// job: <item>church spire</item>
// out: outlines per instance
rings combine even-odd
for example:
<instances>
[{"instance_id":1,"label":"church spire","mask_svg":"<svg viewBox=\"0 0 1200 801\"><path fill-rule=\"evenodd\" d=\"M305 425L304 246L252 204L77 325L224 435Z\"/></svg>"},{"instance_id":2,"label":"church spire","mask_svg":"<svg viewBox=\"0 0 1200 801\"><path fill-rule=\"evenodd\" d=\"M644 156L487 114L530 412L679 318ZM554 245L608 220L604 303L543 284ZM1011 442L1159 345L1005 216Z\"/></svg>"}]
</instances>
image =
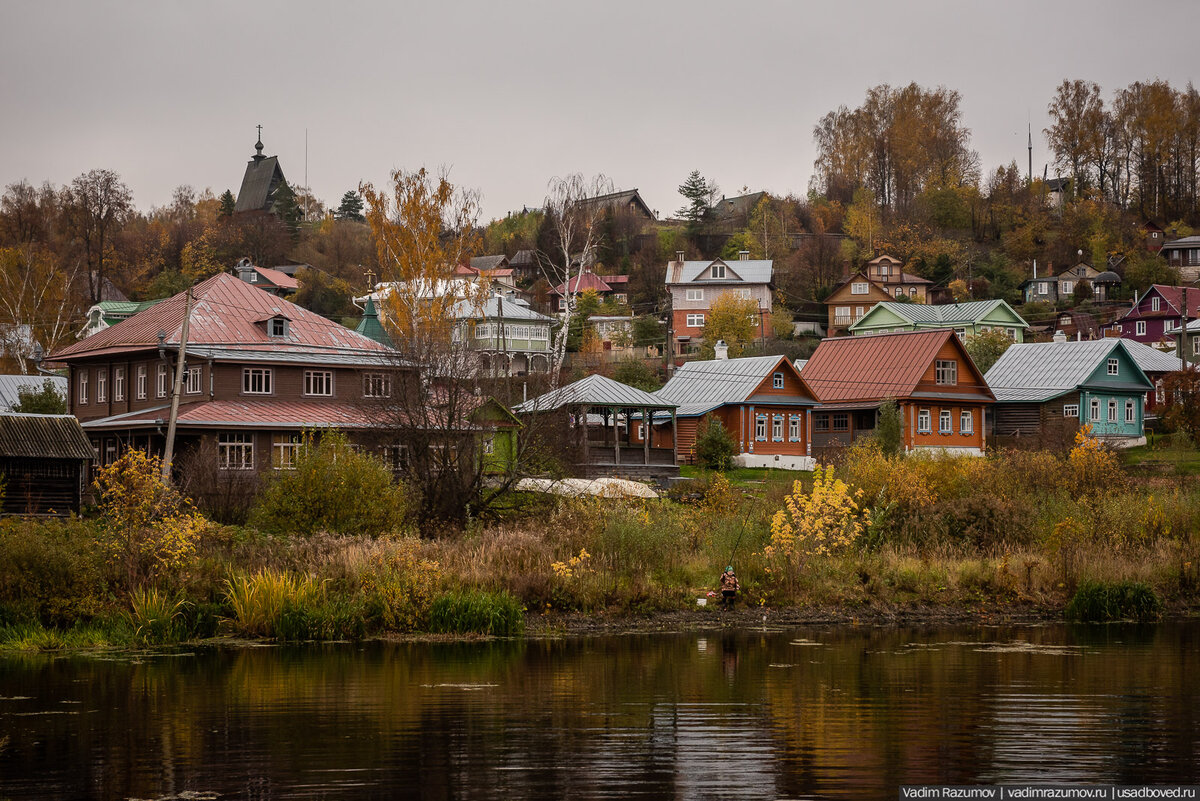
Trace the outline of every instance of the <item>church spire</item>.
<instances>
[{"instance_id":1,"label":"church spire","mask_svg":"<svg viewBox=\"0 0 1200 801\"><path fill-rule=\"evenodd\" d=\"M262 124L257 125L258 139L255 145L256 154L252 157L254 161L259 161L265 158L263 154L264 146L261 140L261 136Z\"/></svg>"}]
</instances>

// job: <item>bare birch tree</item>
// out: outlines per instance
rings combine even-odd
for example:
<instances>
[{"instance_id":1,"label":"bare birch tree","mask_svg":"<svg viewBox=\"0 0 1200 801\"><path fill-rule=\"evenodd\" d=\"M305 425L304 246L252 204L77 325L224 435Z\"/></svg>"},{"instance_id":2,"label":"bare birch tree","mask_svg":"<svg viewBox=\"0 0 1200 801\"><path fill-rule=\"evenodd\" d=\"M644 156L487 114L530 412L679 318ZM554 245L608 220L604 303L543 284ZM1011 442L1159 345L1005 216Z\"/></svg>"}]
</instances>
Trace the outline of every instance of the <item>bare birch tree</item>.
<instances>
[{"instance_id":1,"label":"bare birch tree","mask_svg":"<svg viewBox=\"0 0 1200 801\"><path fill-rule=\"evenodd\" d=\"M613 193L612 181L599 174L589 180L576 173L561 177L554 177L549 184L549 194L545 201L545 210L552 226L554 245L551 253L538 250L538 261L544 275L552 288L562 285L561 325L554 337L551 355L551 376L553 386L557 387L566 353L568 333L580 290L580 274L593 263L603 237L603 225L608 207L599 198Z\"/></svg>"}]
</instances>

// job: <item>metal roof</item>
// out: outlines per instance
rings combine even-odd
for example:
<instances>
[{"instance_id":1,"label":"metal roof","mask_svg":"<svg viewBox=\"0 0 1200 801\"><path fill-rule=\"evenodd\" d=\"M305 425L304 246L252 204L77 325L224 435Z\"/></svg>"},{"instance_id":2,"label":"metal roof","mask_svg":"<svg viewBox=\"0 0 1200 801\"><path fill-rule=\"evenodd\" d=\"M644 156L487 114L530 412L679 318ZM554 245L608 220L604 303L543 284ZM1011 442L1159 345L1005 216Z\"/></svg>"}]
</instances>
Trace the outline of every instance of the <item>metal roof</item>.
<instances>
[{"instance_id":1,"label":"metal roof","mask_svg":"<svg viewBox=\"0 0 1200 801\"><path fill-rule=\"evenodd\" d=\"M1163 249L1171 249L1195 247L1200 247L1200 235L1184 237L1164 243Z\"/></svg>"},{"instance_id":2,"label":"metal roof","mask_svg":"<svg viewBox=\"0 0 1200 801\"><path fill-rule=\"evenodd\" d=\"M671 261L666 265L665 281L666 285L685 284L727 284L731 286L742 284L763 284L770 283L773 277L773 260L730 260L716 259L695 261ZM700 278L711 266L718 263L726 266L726 279Z\"/></svg>"},{"instance_id":3,"label":"metal roof","mask_svg":"<svg viewBox=\"0 0 1200 801\"><path fill-rule=\"evenodd\" d=\"M195 286L188 342L189 351L198 346L254 347L279 352L313 349L347 353L395 353L384 345L312 312L222 272ZM123 351L158 348L158 331L165 331L165 345L178 347L181 337L187 293L179 293L127 319L57 351L46 358L55 361ZM257 321L282 315L290 320L287 337L271 337Z\"/></svg>"},{"instance_id":4,"label":"metal roof","mask_svg":"<svg viewBox=\"0 0 1200 801\"><path fill-rule=\"evenodd\" d=\"M975 323L997 308L1004 307L1027 327L1027 323L1002 299L991 299L958 303L930 305L910 303L901 303L885 301L877 303L870 312L850 327L853 331L876 310L881 308L892 313L901 318L915 324L931 324L948 327L952 327Z\"/></svg>"},{"instance_id":5,"label":"metal roof","mask_svg":"<svg viewBox=\"0 0 1200 801\"><path fill-rule=\"evenodd\" d=\"M494 255L478 256L470 258L470 267L478 271L489 270L495 270L500 268L508 263L508 259L504 254Z\"/></svg>"},{"instance_id":6,"label":"metal roof","mask_svg":"<svg viewBox=\"0 0 1200 801\"><path fill-rule=\"evenodd\" d=\"M552 391L514 407L514 411L520 413L549 411L570 405L578 405L653 408L675 408L676 404L657 395L621 383L598 374L593 374L571 384Z\"/></svg>"},{"instance_id":7,"label":"metal roof","mask_svg":"<svg viewBox=\"0 0 1200 801\"><path fill-rule=\"evenodd\" d=\"M294 277L276 269L256 266L254 268L259 275L275 286L286 289L298 290L298 280Z\"/></svg>"},{"instance_id":8,"label":"metal roof","mask_svg":"<svg viewBox=\"0 0 1200 801\"><path fill-rule=\"evenodd\" d=\"M338 427L367 428L380 424L374 419L379 411L363 404L329 401L295 401L230 399L181 404L177 424L182 427L217 428L250 428L263 429L280 428L293 429ZM107 430L158 426L165 422L169 414L169 405L161 405L138 411L87 421L82 425L85 430Z\"/></svg>"},{"instance_id":9,"label":"metal roof","mask_svg":"<svg viewBox=\"0 0 1200 801\"><path fill-rule=\"evenodd\" d=\"M678 368L666 385L654 394L663 400L678 405L679 416L697 416L729 403L740 403L746 400L779 365L789 360L782 356L756 356L730 359L687 362Z\"/></svg>"},{"instance_id":10,"label":"metal roof","mask_svg":"<svg viewBox=\"0 0 1200 801\"><path fill-rule=\"evenodd\" d=\"M453 307L452 314L457 319L491 319L520 320L540 322L552 322L553 318L536 312L527 305L510 298L504 304L502 318L500 314L500 298L496 296L490 296L481 304L468 300L460 301Z\"/></svg>"},{"instance_id":11,"label":"metal roof","mask_svg":"<svg viewBox=\"0 0 1200 801\"><path fill-rule=\"evenodd\" d=\"M907 397L913 394L925 373L933 363L939 350L950 340L959 341L949 328L899 333L823 339L805 365L802 375L821 402L878 399L889 397ZM981 395L989 394L983 386Z\"/></svg>"},{"instance_id":12,"label":"metal roof","mask_svg":"<svg viewBox=\"0 0 1200 801\"><path fill-rule=\"evenodd\" d=\"M1038 343L1019 343L1011 345L984 376L999 400L1032 400L1047 399L1083 386L1087 380L1115 349L1124 348L1123 340L1112 338L1099 340ZM1151 383L1143 377L1145 390L1151 388ZM1136 360L1127 348L1126 353L1136 365Z\"/></svg>"},{"instance_id":13,"label":"metal roof","mask_svg":"<svg viewBox=\"0 0 1200 801\"><path fill-rule=\"evenodd\" d=\"M0 411L9 410L19 402L19 393L22 388L27 388L35 392L41 391L45 381L50 381L57 391L65 398L67 389L67 378L58 376L36 375L0 375Z\"/></svg>"},{"instance_id":14,"label":"metal roof","mask_svg":"<svg viewBox=\"0 0 1200 801\"><path fill-rule=\"evenodd\" d=\"M94 458L94 451L78 420L73 415L49 415L0 413L0 457L43 459L72 459L89 460Z\"/></svg>"},{"instance_id":15,"label":"metal roof","mask_svg":"<svg viewBox=\"0 0 1200 801\"><path fill-rule=\"evenodd\" d=\"M1183 369L1183 362L1181 358L1175 355L1134 340L1123 339L1124 346L1142 371L1148 373L1157 373L1174 372Z\"/></svg>"}]
</instances>

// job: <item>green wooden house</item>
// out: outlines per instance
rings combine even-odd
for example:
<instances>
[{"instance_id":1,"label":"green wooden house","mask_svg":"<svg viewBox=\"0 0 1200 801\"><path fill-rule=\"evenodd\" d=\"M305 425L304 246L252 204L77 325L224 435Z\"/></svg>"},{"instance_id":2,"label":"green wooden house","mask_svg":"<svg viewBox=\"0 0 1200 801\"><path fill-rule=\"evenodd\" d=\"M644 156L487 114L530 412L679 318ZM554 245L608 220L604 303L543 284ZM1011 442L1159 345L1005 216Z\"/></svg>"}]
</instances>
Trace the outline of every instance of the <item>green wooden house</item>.
<instances>
[{"instance_id":1,"label":"green wooden house","mask_svg":"<svg viewBox=\"0 0 1200 801\"><path fill-rule=\"evenodd\" d=\"M477 426L479 445L478 452L482 461L482 473L489 475L507 475L515 471L518 461L518 436L522 423L506 406L494 398L488 397L470 415L471 422Z\"/></svg>"},{"instance_id":2,"label":"green wooden house","mask_svg":"<svg viewBox=\"0 0 1200 801\"><path fill-rule=\"evenodd\" d=\"M864 335L946 328L953 329L963 339L991 330L1003 331L1016 342L1023 342L1024 332L1030 325L1002 299L992 299L959 303L932 305L894 302L890 301L878 303L847 329L854 335Z\"/></svg>"},{"instance_id":3,"label":"green wooden house","mask_svg":"<svg viewBox=\"0 0 1200 801\"><path fill-rule=\"evenodd\" d=\"M1094 435L1121 447L1144 444L1144 397L1155 388L1122 340L1109 338L1104 340L1017 344L1009 347L984 378L998 400L994 408L993 433L997 439L1041 439L1047 444L1068 444L1078 426L1089 425Z\"/></svg>"}]
</instances>

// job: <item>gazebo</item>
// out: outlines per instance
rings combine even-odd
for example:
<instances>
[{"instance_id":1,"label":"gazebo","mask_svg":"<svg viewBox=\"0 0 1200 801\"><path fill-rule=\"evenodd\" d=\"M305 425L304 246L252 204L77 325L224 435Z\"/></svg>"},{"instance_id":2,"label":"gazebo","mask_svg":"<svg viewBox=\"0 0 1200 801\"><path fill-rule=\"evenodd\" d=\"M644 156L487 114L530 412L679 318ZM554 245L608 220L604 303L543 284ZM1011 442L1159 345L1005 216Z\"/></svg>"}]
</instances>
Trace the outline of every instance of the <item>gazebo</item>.
<instances>
[{"instance_id":1,"label":"gazebo","mask_svg":"<svg viewBox=\"0 0 1200 801\"><path fill-rule=\"evenodd\" d=\"M664 436L649 426L640 444L633 441L631 420L638 424L652 419L655 412L670 412L673 432L677 406L650 393L595 374L515 406L514 413L523 416L558 414L564 416L569 432L569 445L575 446L577 463L586 476L616 475L633 478L663 478L678 475L676 447L673 436L669 444L653 441Z\"/></svg>"}]
</instances>

